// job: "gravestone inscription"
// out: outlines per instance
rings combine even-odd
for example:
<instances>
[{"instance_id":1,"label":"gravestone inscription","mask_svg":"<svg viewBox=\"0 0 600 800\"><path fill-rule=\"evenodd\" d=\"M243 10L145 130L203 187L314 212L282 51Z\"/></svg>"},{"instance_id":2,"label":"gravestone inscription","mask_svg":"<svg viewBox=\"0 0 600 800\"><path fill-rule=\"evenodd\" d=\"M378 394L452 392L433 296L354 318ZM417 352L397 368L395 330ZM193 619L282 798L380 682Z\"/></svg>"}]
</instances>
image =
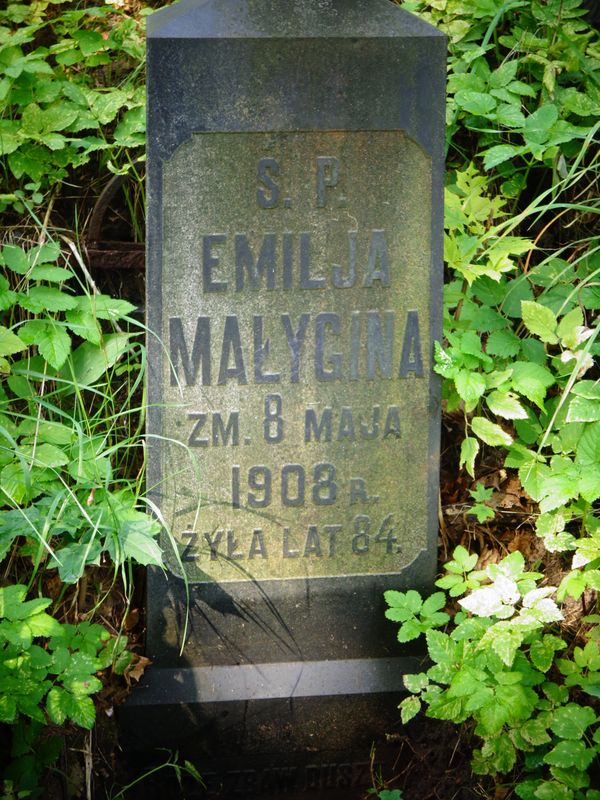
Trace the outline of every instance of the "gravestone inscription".
<instances>
[{"instance_id":1,"label":"gravestone inscription","mask_svg":"<svg viewBox=\"0 0 600 800\"><path fill-rule=\"evenodd\" d=\"M221 0L185 1L148 18L148 276L149 374L148 482L165 528L166 573L152 572L148 579L148 650L156 665L132 701L157 741L172 736L227 762L270 772L273 753L285 753L288 765L324 764L355 773L351 753L368 754L370 741L397 713L388 694L398 691L412 655L400 652L383 619L382 591L387 588L430 588L435 568L439 410L439 386L432 372L432 349L441 327L441 214L445 40L437 31L386 0Z\"/></svg>"}]
</instances>

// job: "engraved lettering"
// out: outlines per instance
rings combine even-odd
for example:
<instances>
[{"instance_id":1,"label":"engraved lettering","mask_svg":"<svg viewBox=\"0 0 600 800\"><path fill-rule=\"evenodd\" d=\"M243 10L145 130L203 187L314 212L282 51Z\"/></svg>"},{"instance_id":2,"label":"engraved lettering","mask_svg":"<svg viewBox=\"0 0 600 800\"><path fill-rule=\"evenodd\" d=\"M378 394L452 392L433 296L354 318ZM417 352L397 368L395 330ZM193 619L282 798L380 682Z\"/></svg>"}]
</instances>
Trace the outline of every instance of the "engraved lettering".
<instances>
[{"instance_id":1,"label":"engraved lettering","mask_svg":"<svg viewBox=\"0 0 600 800\"><path fill-rule=\"evenodd\" d=\"M341 378L341 373L342 357L340 353L334 353L330 354L328 363L329 369L325 369L324 357L325 341L325 333L328 328L333 335L339 336L340 330L340 319L337 314L326 312L317 315L315 325L315 374L317 379L323 381L329 381Z\"/></svg>"},{"instance_id":2,"label":"engraved lettering","mask_svg":"<svg viewBox=\"0 0 600 800\"><path fill-rule=\"evenodd\" d=\"M266 560L267 554L264 536L262 529L255 529L253 532L249 552L248 559L252 559L258 555Z\"/></svg>"},{"instance_id":3,"label":"engraved lettering","mask_svg":"<svg viewBox=\"0 0 600 800\"><path fill-rule=\"evenodd\" d=\"M196 329L192 351L191 362L184 335L181 317L169 317L169 350L171 366L170 382L173 387L179 385L179 366L181 362L187 386L195 385L200 365L202 366L201 381L203 385L211 385L211 354L210 317L197 317Z\"/></svg>"},{"instance_id":4,"label":"engraved lettering","mask_svg":"<svg viewBox=\"0 0 600 800\"><path fill-rule=\"evenodd\" d=\"M258 203L261 208L272 208L276 206L279 198L279 188L270 175L279 175L279 164L273 157L266 157L259 160L257 171L257 177L270 193L266 194L264 187L257 187L257 199Z\"/></svg>"},{"instance_id":5,"label":"engraved lettering","mask_svg":"<svg viewBox=\"0 0 600 800\"><path fill-rule=\"evenodd\" d=\"M370 311L367 314L367 379L371 380L375 378L376 363L382 378L392 378L392 364L394 337L394 326L395 316L393 311L383 311L385 331L383 334L380 312Z\"/></svg>"},{"instance_id":6,"label":"engraved lettering","mask_svg":"<svg viewBox=\"0 0 600 800\"><path fill-rule=\"evenodd\" d=\"M337 158L330 156L318 156L317 160L316 185L317 207L322 209L326 204L326 187L331 188L337 186L339 179L339 162Z\"/></svg>"},{"instance_id":7,"label":"engraved lettering","mask_svg":"<svg viewBox=\"0 0 600 800\"><path fill-rule=\"evenodd\" d=\"M403 345L399 370L399 377L406 377L409 372L413 372L416 377L422 377L423 373L418 312L417 310L408 310Z\"/></svg>"},{"instance_id":8,"label":"engraved lettering","mask_svg":"<svg viewBox=\"0 0 600 800\"><path fill-rule=\"evenodd\" d=\"M247 382L242 350L241 341L237 317L232 315L226 317L219 372L218 385L223 385L227 383L230 378L237 380L238 384L246 384ZM229 366L231 356L233 356L234 366Z\"/></svg>"},{"instance_id":9,"label":"engraved lettering","mask_svg":"<svg viewBox=\"0 0 600 800\"><path fill-rule=\"evenodd\" d=\"M212 417L212 445L217 446L220 444L227 446L231 438L231 445L236 447L239 443L239 411L232 411L227 418L227 424L225 425L219 412L213 412Z\"/></svg>"},{"instance_id":10,"label":"engraved lettering","mask_svg":"<svg viewBox=\"0 0 600 800\"><path fill-rule=\"evenodd\" d=\"M293 384L299 381L300 360L300 353L306 334L307 327L310 319L310 314L302 314L299 320L297 329L294 333L289 315L287 314L282 314L281 319L286 335L287 342L290 350L290 380Z\"/></svg>"},{"instance_id":11,"label":"engraved lettering","mask_svg":"<svg viewBox=\"0 0 600 800\"><path fill-rule=\"evenodd\" d=\"M199 558L199 553L194 550L197 544L198 538L198 533L193 531L184 531L181 535L183 539L188 539L189 541L182 552L181 557L182 562L192 562Z\"/></svg>"},{"instance_id":12,"label":"engraved lettering","mask_svg":"<svg viewBox=\"0 0 600 800\"><path fill-rule=\"evenodd\" d=\"M267 289L271 290L275 288L275 278L276 258L275 254L276 236L273 232L264 235L259 255L255 262L246 234L236 233L234 238L235 246L236 292L242 291L245 287L245 272L248 277L248 289L260 289L263 274L266 270L266 281Z\"/></svg>"},{"instance_id":13,"label":"engraved lettering","mask_svg":"<svg viewBox=\"0 0 600 800\"><path fill-rule=\"evenodd\" d=\"M188 446L193 447L199 447L208 446L209 442L208 438L200 438L199 434L206 422L207 414L199 412L188 413L187 418L190 420L196 420L191 433L188 439Z\"/></svg>"},{"instance_id":14,"label":"engraved lettering","mask_svg":"<svg viewBox=\"0 0 600 800\"><path fill-rule=\"evenodd\" d=\"M269 354L270 346L269 338L263 341L263 318L260 314L253 317L254 360L254 378L256 383L278 383L280 379L280 372L263 372L264 363Z\"/></svg>"},{"instance_id":15,"label":"engraved lettering","mask_svg":"<svg viewBox=\"0 0 600 800\"><path fill-rule=\"evenodd\" d=\"M364 281L363 286L368 287L372 286L374 281L380 281L382 286L389 287L390 283L389 268L389 261L387 243L384 230L373 230L372 232L367 265L367 272Z\"/></svg>"},{"instance_id":16,"label":"engraved lettering","mask_svg":"<svg viewBox=\"0 0 600 800\"><path fill-rule=\"evenodd\" d=\"M225 291L228 286L228 282L215 280L213 276L213 269L219 265L219 257L212 250L213 246L224 244L227 238L225 234L210 234L203 237L203 288L204 292L214 292Z\"/></svg>"}]
</instances>

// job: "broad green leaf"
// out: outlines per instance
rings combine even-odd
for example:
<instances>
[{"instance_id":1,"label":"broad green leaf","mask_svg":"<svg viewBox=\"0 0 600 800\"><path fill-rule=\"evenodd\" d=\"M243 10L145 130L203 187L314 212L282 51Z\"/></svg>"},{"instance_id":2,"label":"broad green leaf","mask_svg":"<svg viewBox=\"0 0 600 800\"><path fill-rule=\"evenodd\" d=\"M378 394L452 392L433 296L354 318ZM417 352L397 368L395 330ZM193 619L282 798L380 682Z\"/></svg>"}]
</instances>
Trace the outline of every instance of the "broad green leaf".
<instances>
[{"instance_id":1,"label":"broad green leaf","mask_svg":"<svg viewBox=\"0 0 600 800\"><path fill-rule=\"evenodd\" d=\"M465 409L467 412L471 410L476 406L479 399L484 393L486 388L486 383L485 379L481 373L469 370L459 369L454 378L457 392L465 404Z\"/></svg>"},{"instance_id":2,"label":"broad green leaf","mask_svg":"<svg viewBox=\"0 0 600 800\"><path fill-rule=\"evenodd\" d=\"M86 57L106 48L107 44L103 37L97 31L89 30L78 30L73 32L72 36L77 42L82 52Z\"/></svg>"},{"instance_id":3,"label":"broad green leaf","mask_svg":"<svg viewBox=\"0 0 600 800\"><path fill-rule=\"evenodd\" d=\"M0 695L0 722L9 724L15 721L17 714L17 702L15 697L2 692Z\"/></svg>"},{"instance_id":4,"label":"broad green leaf","mask_svg":"<svg viewBox=\"0 0 600 800\"><path fill-rule=\"evenodd\" d=\"M22 445L19 449L20 453L24 456L27 462L41 468L54 468L66 465L69 461L68 455L60 448L50 443L44 442L44 443L32 445Z\"/></svg>"},{"instance_id":5,"label":"broad green leaf","mask_svg":"<svg viewBox=\"0 0 600 800\"><path fill-rule=\"evenodd\" d=\"M498 425L482 417L474 417L471 422L472 431L483 441L490 446L503 446L507 447L511 445L513 441L512 437L507 433Z\"/></svg>"},{"instance_id":6,"label":"broad green leaf","mask_svg":"<svg viewBox=\"0 0 600 800\"><path fill-rule=\"evenodd\" d=\"M578 328L584 325L583 311L578 307L576 307L562 318L558 325L557 332L559 339L564 347L574 349L578 344Z\"/></svg>"},{"instance_id":7,"label":"broad green leaf","mask_svg":"<svg viewBox=\"0 0 600 800\"><path fill-rule=\"evenodd\" d=\"M68 715L70 708L70 696L65 690L57 686L55 686L50 689L46 698L46 710L51 720L58 725L63 725Z\"/></svg>"},{"instance_id":8,"label":"broad green leaf","mask_svg":"<svg viewBox=\"0 0 600 800\"><path fill-rule=\"evenodd\" d=\"M557 319L553 311L549 308L537 302L523 300L521 303L523 321L528 330L535 335L539 337L541 341L551 344L555 344L559 341L556 334L557 324Z\"/></svg>"},{"instance_id":9,"label":"broad green leaf","mask_svg":"<svg viewBox=\"0 0 600 800\"><path fill-rule=\"evenodd\" d=\"M70 584L76 583L81 577L86 565L99 563L101 552L101 546L100 541L96 540L87 544L78 542L72 543L67 546L55 552L55 558L48 567L58 567L60 577L63 583Z\"/></svg>"},{"instance_id":10,"label":"broad green leaf","mask_svg":"<svg viewBox=\"0 0 600 800\"><path fill-rule=\"evenodd\" d=\"M32 267L30 279L35 280L44 280L50 282L63 282L69 279L75 275L71 270L53 265L41 264L38 266Z\"/></svg>"},{"instance_id":11,"label":"broad green leaf","mask_svg":"<svg viewBox=\"0 0 600 800\"><path fill-rule=\"evenodd\" d=\"M574 767L582 771L586 770L594 759L596 754L595 749L586 747L585 742L569 740L561 742L545 755L544 762L562 768Z\"/></svg>"},{"instance_id":12,"label":"broad green leaf","mask_svg":"<svg viewBox=\"0 0 600 800\"><path fill-rule=\"evenodd\" d=\"M77 306L77 299L71 295L65 293L54 287L39 285L31 287L26 294L20 297L21 304L30 311L36 314L44 312L56 312L74 308Z\"/></svg>"},{"instance_id":13,"label":"broad green leaf","mask_svg":"<svg viewBox=\"0 0 600 800\"><path fill-rule=\"evenodd\" d=\"M555 105L551 104L545 104L527 118L523 130L523 136L528 144L539 144L547 141L549 137L551 128L558 118L558 111Z\"/></svg>"},{"instance_id":14,"label":"broad green leaf","mask_svg":"<svg viewBox=\"0 0 600 800\"><path fill-rule=\"evenodd\" d=\"M27 345L21 338L5 327L0 325L0 357L8 356L27 349Z\"/></svg>"},{"instance_id":15,"label":"broad green leaf","mask_svg":"<svg viewBox=\"0 0 600 800\"><path fill-rule=\"evenodd\" d=\"M589 726L596 722L597 716L593 709L588 706L581 706L576 703L570 703L560 708L556 709L550 727L554 733L564 739L581 739Z\"/></svg>"},{"instance_id":16,"label":"broad green leaf","mask_svg":"<svg viewBox=\"0 0 600 800\"><path fill-rule=\"evenodd\" d=\"M27 618L27 623L33 635L36 636L50 637L60 632L61 626L59 622L53 617L48 614L40 613Z\"/></svg>"},{"instance_id":17,"label":"broad green leaf","mask_svg":"<svg viewBox=\"0 0 600 800\"><path fill-rule=\"evenodd\" d=\"M521 152L522 148L506 144L499 145L496 145L483 152L484 160L484 169L489 170L513 158Z\"/></svg>"},{"instance_id":18,"label":"broad green leaf","mask_svg":"<svg viewBox=\"0 0 600 800\"><path fill-rule=\"evenodd\" d=\"M90 697L86 696L77 696L69 695L68 708L68 717L81 727L86 729L90 729L94 726L96 714L94 704Z\"/></svg>"},{"instance_id":19,"label":"broad green leaf","mask_svg":"<svg viewBox=\"0 0 600 800\"><path fill-rule=\"evenodd\" d=\"M20 247L13 245L5 245L2 249L2 261L14 272L25 275L29 269L29 263L25 251Z\"/></svg>"},{"instance_id":20,"label":"broad green leaf","mask_svg":"<svg viewBox=\"0 0 600 800\"><path fill-rule=\"evenodd\" d=\"M92 313L74 309L66 312L65 317L67 325L74 334L96 345L100 345L102 335L101 330L96 317Z\"/></svg>"},{"instance_id":21,"label":"broad green leaf","mask_svg":"<svg viewBox=\"0 0 600 800\"><path fill-rule=\"evenodd\" d=\"M593 467L598 464L600 457L600 421L586 426L584 431L577 444L576 463L582 467Z\"/></svg>"},{"instance_id":22,"label":"broad green leaf","mask_svg":"<svg viewBox=\"0 0 600 800\"><path fill-rule=\"evenodd\" d=\"M544 411L543 401L545 397L547 389L555 383L555 379L552 373L546 367L527 361L517 361L512 364L512 368L513 372L511 380L513 388L520 394L525 396Z\"/></svg>"},{"instance_id":23,"label":"broad green leaf","mask_svg":"<svg viewBox=\"0 0 600 800\"><path fill-rule=\"evenodd\" d=\"M507 419L528 419L527 411L523 407L515 395L510 392L504 392L496 390L487 395L486 402L491 411L497 415Z\"/></svg>"},{"instance_id":24,"label":"broad green leaf","mask_svg":"<svg viewBox=\"0 0 600 800\"><path fill-rule=\"evenodd\" d=\"M600 421L600 399L589 399L579 396L574 396L570 402L566 420L566 422L595 422Z\"/></svg>"},{"instance_id":25,"label":"broad green leaf","mask_svg":"<svg viewBox=\"0 0 600 800\"><path fill-rule=\"evenodd\" d=\"M556 781L544 781L534 790L534 797L538 800L573 800L574 796L573 791L563 784Z\"/></svg>"},{"instance_id":26,"label":"broad green leaf","mask_svg":"<svg viewBox=\"0 0 600 800\"><path fill-rule=\"evenodd\" d=\"M543 722L539 719L534 718L526 721L520 728L520 732L524 739L534 745L540 745L548 743L551 739Z\"/></svg>"},{"instance_id":27,"label":"broad green leaf","mask_svg":"<svg viewBox=\"0 0 600 800\"><path fill-rule=\"evenodd\" d=\"M485 115L492 111L496 106L496 101L491 95L487 93L465 90L459 90L455 95L455 101L458 107L470 113L478 115Z\"/></svg>"},{"instance_id":28,"label":"broad green leaf","mask_svg":"<svg viewBox=\"0 0 600 800\"><path fill-rule=\"evenodd\" d=\"M401 702L399 707L401 712L402 723L406 724L419 713L421 706L420 698L414 697L407 697Z\"/></svg>"},{"instance_id":29,"label":"broad green leaf","mask_svg":"<svg viewBox=\"0 0 600 800\"><path fill-rule=\"evenodd\" d=\"M115 363L128 350L130 338L128 334L117 333L105 336L100 348L90 342L85 342L76 349L67 360L60 373L60 377L71 385L63 388L63 391L74 391L75 384L81 388L94 385Z\"/></svg>"},{"instance_id":30,"label":"broad green leaf","mask_svg":"<svg viewBox=\"0 0 600 800\"><path fill-rule=\"evenodd\" d=\"M486 352L491 355L495 355L503 357L510 357L514 356L519 352L521 345L521 341L512 330L499 330L491 333L487 341L486 348Z\"/></svg>"},{"instance_id":31,"label":"broad green leaf","mask_svg":"<svg viewBox=\"0 0 600 800\"><path fill-rule=\"evenodd\" d=\"M593 381L591 380L581 380L573 385L571 392L575 395L591 400L596 400L600 401L600 380Z\"/></svg>"},{"instance_id":32,"label":"broad green leaf","mask_svg":"<svg viewBox=\"0 0 600 800\"><path fill-rule=\"evenodd\" d=\"M100 294L91 297L79 298L79 308L84 311L90 312L99 319L113 321L117 321L129 315L134 311L136 307L127 301Z\"/></svg>"},{"instance_id":33,"label":"broad green leaf","mask_svg":"<svg viewBox=\"0 0 600 800\"><path fill-rule=\"evenodd\" d=\"M39 352L53 369L60 369L65 362L71 350L71 340L63 325L50 319L34 319L27 322L22 325L19 332L24 341L30 344L36 344Z\"/></svg>"},{"instance_id":34,"label":"broad green leaf","mask_svg":"<svg viewBox=\"0 0 600 800\"><path fill-rule=\"evenodd\" d=\"M473 437L465 437L461 444L459 467L465 466L469 475L470 474L474 478L474 469L475 459L479 451L479 443L477 439Z\"/></svg>"}]
</instances>

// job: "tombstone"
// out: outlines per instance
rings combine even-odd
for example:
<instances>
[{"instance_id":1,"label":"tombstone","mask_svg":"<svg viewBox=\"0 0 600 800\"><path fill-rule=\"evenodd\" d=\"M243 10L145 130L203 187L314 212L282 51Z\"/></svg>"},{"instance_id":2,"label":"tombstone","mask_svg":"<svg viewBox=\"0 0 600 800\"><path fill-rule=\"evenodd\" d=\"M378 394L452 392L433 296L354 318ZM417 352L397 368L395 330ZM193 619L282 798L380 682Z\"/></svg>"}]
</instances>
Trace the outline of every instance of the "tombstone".
<instances>
[{"instance_id":1,"label":"tombstone","mask_svg":"<svg viewBox=\"0 0 600 800\"><path fill-rule=\"evenodd\" d=\"M419 652L399 648L394 627L385 621L383 593L387 588L430 590L435 573L440 397L432 366L433 341L441 335L443 137L444 131L445 37L387 0L185 0L148 18L148 488L165 527L166 572L151 570L147 581L148 654L154 662L128 708L142 741L180 748L206 765L227 796L329 790L370 785L370 746L396 725L403 674L418 667Z\"/></svg>"}]
</instances>

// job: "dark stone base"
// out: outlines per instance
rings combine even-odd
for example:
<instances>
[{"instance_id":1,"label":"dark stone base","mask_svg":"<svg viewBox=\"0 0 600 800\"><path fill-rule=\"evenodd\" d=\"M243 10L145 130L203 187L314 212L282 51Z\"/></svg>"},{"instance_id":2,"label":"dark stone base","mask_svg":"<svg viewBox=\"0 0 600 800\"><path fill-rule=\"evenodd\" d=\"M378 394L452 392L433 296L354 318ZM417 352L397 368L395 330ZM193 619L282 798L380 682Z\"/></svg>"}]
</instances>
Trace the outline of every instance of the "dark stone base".
<instances>
[{"instance_id":1,"label":"dark stone base","mask_svg":"<svg viewBox=\"0 0 600 800\"><path fill-rule=\"evenodd\" d=\"M321 794L328 797L360 798L374 782L374 775L392 770L396 749L388 743L401 724L397 707L402 695L402 675L421 669L417 658L282 663L237 667L150 670L147 684L139 688L120 711L121 744L134 760L149 762L151 752L160 747L179 752L180 760L188 759L200 770L206 787L185 796L225 798L307 797ZM195 702L194 696L205 697L206 702Z\"/></svg>"}]
</instances>

